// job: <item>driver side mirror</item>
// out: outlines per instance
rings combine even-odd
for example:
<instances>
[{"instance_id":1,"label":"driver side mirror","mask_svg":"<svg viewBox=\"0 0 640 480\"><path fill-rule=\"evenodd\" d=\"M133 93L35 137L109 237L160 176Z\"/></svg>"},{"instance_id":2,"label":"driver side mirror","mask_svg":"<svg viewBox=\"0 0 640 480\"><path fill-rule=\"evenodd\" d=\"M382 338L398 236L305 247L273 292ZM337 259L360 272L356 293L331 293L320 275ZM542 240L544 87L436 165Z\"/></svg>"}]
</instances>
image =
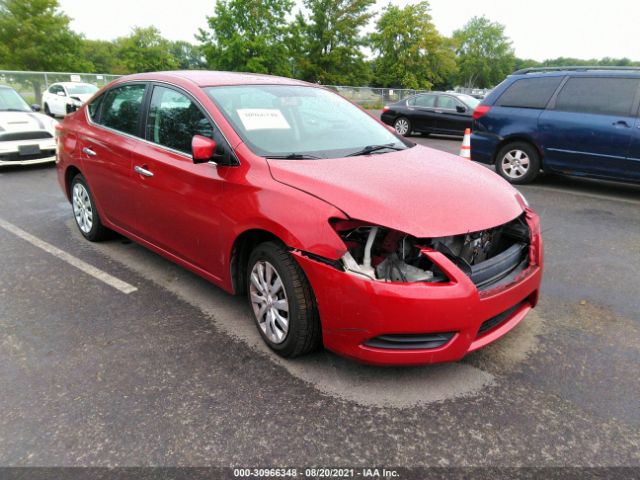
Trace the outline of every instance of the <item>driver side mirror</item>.
<instances>
[{"instance_id":1,"label":"driver side mirror","mask_svg":"<svg viewBox=\"0 0 640 480\"><path fill-rule=\"evenodd\" d=\"M57 95L62 97L66 96L65 92L64 91L60 91L56 93L58 94Z\"/></svg>"},{"instance_id":2,"label":"driver side mirror","mask_svg":"<svg viewBox=\"0 0 640 480\"><path fill-rule=\"evenodd\" d=\"M456 106L456 111L459 113L465 113L467 110L467 108L463 106L459 105Z\"/></svg>"},{"instance_id":3,"label":"driver side mirror","mask_svg":"<svg viewBox=\"0 0 640 480\"><path fill-rule=\"evenodd\" d=\"M31 107L32 111L37 112L41 111L41 106L38 104L32 104Z\"/></svg>"},{"instance_id":4,"label":"driver side mirror","mask_svg":"<svg viewBox=\"0 0 640 480\"><path fill-rule=\"evenodd\" d=\"M212 139L201 135L195 135L192 139L192 158L194 164L207 163L213 159L217 146L216 142Z\"/></svg>"}]
</instances>

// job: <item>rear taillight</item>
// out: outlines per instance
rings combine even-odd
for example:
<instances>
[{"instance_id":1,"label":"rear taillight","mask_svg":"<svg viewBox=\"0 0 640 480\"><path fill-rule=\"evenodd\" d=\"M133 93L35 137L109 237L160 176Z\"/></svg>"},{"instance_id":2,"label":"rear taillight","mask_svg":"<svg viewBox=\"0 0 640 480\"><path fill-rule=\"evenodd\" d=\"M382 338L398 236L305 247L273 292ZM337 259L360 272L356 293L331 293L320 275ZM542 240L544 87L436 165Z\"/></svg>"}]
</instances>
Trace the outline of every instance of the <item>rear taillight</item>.
<instances>
[{"instance_id":1,"label":"rear taillight","mask_svg":"<svg viewBox=\"0 0 640 480\"><path fill-rule=\"evenodd\" d=\"M490 110L491 107L486 105L480 105L474 110L473 115L473 119L476 120L481 118L487 114Z\"/></svg>"},{"instance_id":2,"label":"rear taillight","mask_svg":"<svg viewBox=\"0 0 640 480\"><path fill-rule=\"evenodd\" d=\"M386 105L383 107L383 111L388 111L390 107Z\"/></svg>"}]
</instances>

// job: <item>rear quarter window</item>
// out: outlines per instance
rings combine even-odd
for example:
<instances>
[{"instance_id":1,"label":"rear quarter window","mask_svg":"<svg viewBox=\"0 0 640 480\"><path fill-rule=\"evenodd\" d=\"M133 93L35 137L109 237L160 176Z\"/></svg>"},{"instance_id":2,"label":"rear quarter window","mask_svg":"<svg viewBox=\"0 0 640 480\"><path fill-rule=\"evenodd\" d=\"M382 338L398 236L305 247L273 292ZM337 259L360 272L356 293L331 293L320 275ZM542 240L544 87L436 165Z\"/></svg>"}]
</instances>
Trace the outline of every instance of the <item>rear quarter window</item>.
<instances>
[{"instance_id":1,"label":"rear quarter window","mask_svg":"<svg viewBox=\"0 0 640 480\"><path fill-rule=\"evenodd\" d=\"M563 79L561 76L549 77L527 78L518 80L511 84L503 94L498 99L495 104L496 106L525 108L536 108L541 109L545 108L552 96Z\"/></svg>"},{"instance_id":2,"label":"rear quarter window","mask_svg":"<svg viewBox=\"0 0 640 480\"><path fill-rule=\"evenodd\" d=\"M557 97L555 109L569 112L627 116L631 115L632 108L640 83L640 79L628 78L582 77L575 77L569 79L560 92Z\"/></svg>"}]
</instances>

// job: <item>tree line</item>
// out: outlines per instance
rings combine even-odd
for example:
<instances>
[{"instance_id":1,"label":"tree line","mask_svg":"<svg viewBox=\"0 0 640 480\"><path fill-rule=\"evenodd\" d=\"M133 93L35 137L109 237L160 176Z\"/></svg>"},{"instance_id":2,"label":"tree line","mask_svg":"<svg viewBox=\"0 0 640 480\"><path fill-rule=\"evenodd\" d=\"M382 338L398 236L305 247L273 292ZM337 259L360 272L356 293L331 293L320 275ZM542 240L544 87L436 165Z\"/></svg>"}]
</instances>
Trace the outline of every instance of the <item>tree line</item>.
<instances>
[{"instance_id":1,"label":"tree line","mask_svg":"<svg viewBox=\"0 0 640 480\"><path fill-rule=\"evenodd\" d=\"M69 16L61 11L58 0L0 0L0 69L124 74L137 72L182 69L209 69L274 74L330 85L348 85L419 89L447 89L457 86L491 88L516 69L528 67L596 64L625 66L640 65L627 58L591 60L560 58L540 62L516 57L510 40L505 34L505 27L484 17L474 17L449 37L440 34L433 23L428 0L402 7L389 4L375 13L375 0L303 0L303 7L296 12L293 0L218 0L207 18L207 28L195 32L196 43L168 40L154 27L134 27L129 35L109 41L88 39L71 29Z\"/></svg>"}]
</instances>

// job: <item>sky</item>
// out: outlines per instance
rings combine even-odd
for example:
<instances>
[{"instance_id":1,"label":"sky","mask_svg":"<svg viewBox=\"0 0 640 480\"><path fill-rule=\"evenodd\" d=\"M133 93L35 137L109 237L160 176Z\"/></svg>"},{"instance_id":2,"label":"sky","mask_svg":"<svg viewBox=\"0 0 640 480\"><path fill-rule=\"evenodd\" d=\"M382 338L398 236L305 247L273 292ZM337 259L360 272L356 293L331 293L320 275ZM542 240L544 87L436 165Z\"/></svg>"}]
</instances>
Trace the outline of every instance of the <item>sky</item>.
<instances>
[{"instance_id":1,"label":"sky","mask_svg":"<svg viewBox=\"0 0 640 480\"><path fill-rule=\"evenodd\" d=\"M640 20L640 0L609 0L605 2L592 0L430 0L433 21L440 33L448 36L475 15L485 15L490 19L504 25L518 57L542 60L563 56L587 59L606 57L626 57L640 61L640 37L636 34ZM199 28L206 27L206 16L213 13L215 0L184 0L180 2L161 0L109 0L105 1L87 0L59 0L63 11L73 19L71 28L91 39L111 39L128 34L133 26L156 26L167 39L195 42L194 35ZM402 6L414 1L410 0L397 0L390 2ZM378 0L376 7L379 11L389 0Z\"/></svg>"}]
</instances>

